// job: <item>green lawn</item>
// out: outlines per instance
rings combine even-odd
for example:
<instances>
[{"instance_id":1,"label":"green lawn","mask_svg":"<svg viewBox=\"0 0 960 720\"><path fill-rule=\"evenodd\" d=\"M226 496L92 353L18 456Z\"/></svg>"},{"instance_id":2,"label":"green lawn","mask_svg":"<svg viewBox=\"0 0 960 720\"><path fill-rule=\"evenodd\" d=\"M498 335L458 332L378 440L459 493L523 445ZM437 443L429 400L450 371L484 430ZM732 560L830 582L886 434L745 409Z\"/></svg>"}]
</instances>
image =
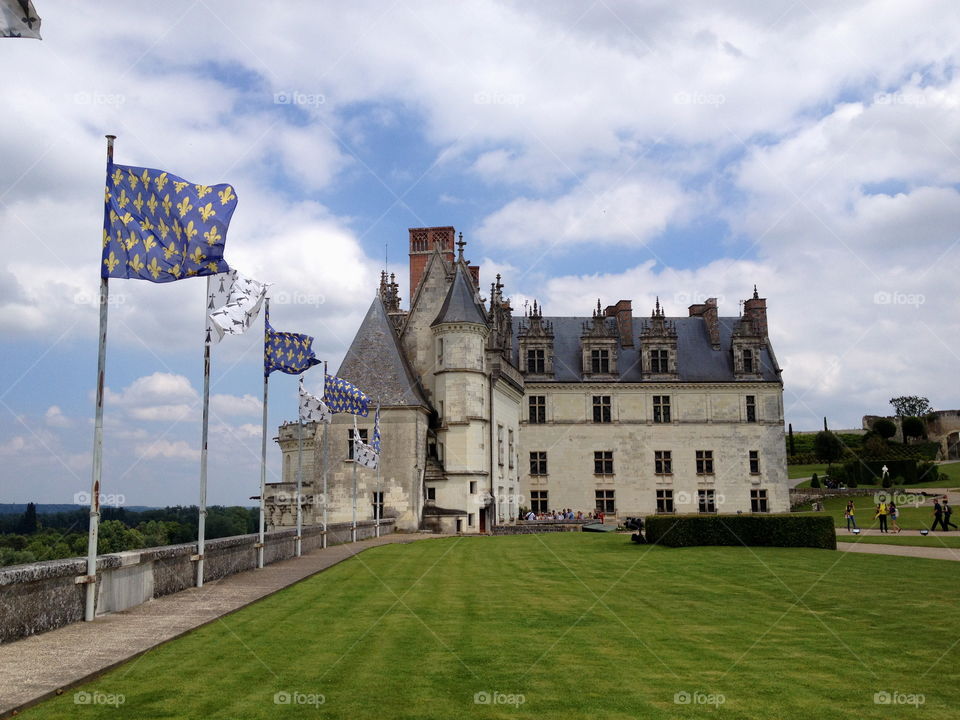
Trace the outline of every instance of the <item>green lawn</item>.
<instances>
[{"instance_id":1,"label":"green lawn","mask_svg":"<svg viewBox=\"0 0 960 720\"><path fill-rule=\"evenodd\" d=\"M929 529L933 520L932 498L925 498L918 507L913 501L899 504L900 514L899 524L901 528L913 530ZM874 518L875 500L873 496L853 497L855 505L855 516L858 526L862 528L879 528L879 522ZM823 499L824 513L834 516L836 527L847 527L843 516L848 498L840 497ZM960 525L960 515L953 513L952 523ZM894 497L903 494L898 491L894 491ZM815 514L808 511L802 514Z\"/></svg>"},{"instance_id":2,"label":"green lawn","mask_svg":"<svg viewBox=\"0 0 960 720\"><path fill-rule=\"evenodd\" d=\"M861 536L849 535L844 532L839 532L837 538L838 542L862 542L872 544L883 544L955 549L960 547L960 536L941 536L936 533L926 536L910 535L868 536Z\"/></svg>"},{"instance_id":3,"label":"green lawn","mask_svg":"<svg viewBox=\"0 0 960 720\"><path fill-rule=\"evenodd\" d=\"M822 477L826 469L826 464L803 464L799 465L787 465L789 479L809 477L816 471L818 477Z\"/></svg>"},{"instance_id":4,"label":"green lawn","mask_svg":"<svg viewBox=\"0 0 960 720\"><path fill-rule=\"evenodd\" d=\"M624 535L560 533L551 535L431 540L374 549L150 652L85 685L23 712L22 718L353 718L630 718L831 718L950 717L960 703L960 606L955 601L956 566L940 561L806 549L714 548L669 549L632 545ZM875 704L875 693L923 694L923 708ZM101 693L100 698L123 698L123 707L74 703L76 692ZM493 693L502 704L476 704L478 693ZM919 620L935 622L937 633L921 632ZM275 703L275 697L308 703L305 707Z\"/></svg>"}]
</instances>

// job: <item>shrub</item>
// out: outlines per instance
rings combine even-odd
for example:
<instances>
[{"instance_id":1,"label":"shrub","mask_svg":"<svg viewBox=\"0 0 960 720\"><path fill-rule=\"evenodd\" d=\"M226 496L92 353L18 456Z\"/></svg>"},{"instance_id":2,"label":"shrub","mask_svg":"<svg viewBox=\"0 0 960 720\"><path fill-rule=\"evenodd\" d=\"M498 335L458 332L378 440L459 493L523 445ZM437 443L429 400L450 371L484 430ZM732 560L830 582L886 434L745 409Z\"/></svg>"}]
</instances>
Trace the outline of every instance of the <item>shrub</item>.
<instances>
[{"instance_id":1,"label":"shrub","mask_svg":"<svg viewBox=\"0 0 960 720\"><path fill-rule=\"evenodd\" d=\"M820 488L821 484L816 472L814 472L811 477L810 482L810 488Z\"/></svg>"},{"instance_id":2,"label":"shrub","mask_svg":"<svg viewBox=\"0 0 960 720\"><path fill-rule=\"evenodd\" d=\"M873 423L872 431L876 433L883 439L889 439L895 436L897 431L896 425L892 420L885 418L880 418Z\"/></svg>"},{"instance_id":3,"label":"shrub","mask_svg":"<svg viewBox=\"0 0 960 720\"><path fill-rule=\"evenodd\" d=\"M917 438L924 437L926 433L925 422L918 417L910 417L904 417L902 420L902 427L904 438Z\"/></svg>"},{"instance_id":4,"label":"shrub","mask_svg":"<svg viewBox=\"0 0 960 720\"><path fill-rule=\"evenodd\" d=\"M814 442L814 451L819 459L826 462L831 463L839 459L843 453L843 445L841 441L834 433L827 431L819 431L815 437Z\"/></svg>"},{"instance_id":5,"label":"shrub","mask_svg":"<svg viewBox=\"0 0 960 720\"><path fill-rule=\"evenodd\" d=\"M817 464L819 461L815 453L811 452L801 452L803 453L792 454L787 457L787 465L806 464Z\"/></svg>"},{"instance_id":6,"label":"shrub","mask_svg":"<svg viewBox=\"0 0 960 720\"><path fill-rule=\"evenodd\" d=\"M805 547L836 549L836 537L833 518L827 515L701 515L651 516L646 519L646 538L648 543L672 547L683 547L713 545L743 546Z\"/></svg>"},{"instance_id":7,"label":"shrub","mask_svg":"<svg viewBox=\"0 0 960 720\"><path fill-rule=\"evenodd\" d=\"M882 485L883 488L888 488L892 487L893 483L889 475L888 475L883 478ZM902 478L898 478L902 484Z\"/></svg>"}]
</instances>

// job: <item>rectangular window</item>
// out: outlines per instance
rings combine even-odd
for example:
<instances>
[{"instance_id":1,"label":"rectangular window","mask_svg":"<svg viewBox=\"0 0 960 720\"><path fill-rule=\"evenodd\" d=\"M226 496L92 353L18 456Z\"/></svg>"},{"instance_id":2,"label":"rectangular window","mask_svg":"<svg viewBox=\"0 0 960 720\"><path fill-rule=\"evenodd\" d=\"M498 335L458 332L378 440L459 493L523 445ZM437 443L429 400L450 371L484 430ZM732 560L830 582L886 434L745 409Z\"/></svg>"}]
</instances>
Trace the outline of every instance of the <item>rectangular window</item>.
<instances>
[{"instance_id":1,"label":"rectangular window","mask_svg":"<svg viewBox=\"0 0 960 720\"><path fill-rule=\"evenodd\" d=\"M437 361L438 365L441 365L443 361L444 349L444 340L442 337L437 339Z\"/></svg>"},{"instance_id":2,"label":"rectangular window","mask_svg":"<svg viewBox=\"0 0 960 720\"><path fill-rule=\"evenodd\" d=\"M546 414L545 410L546 404L546 397L541 395L529 396L529 422L532 424L541 424L546 422Z\"/></svg>"},{"instance_id":3,"label":"rectangular window","mask_svg":"<svg viewBox=\"0 0 960 720\"><path fill-rule=\"evenodd\" d=\"M383 492L372 492L373 500L372 502L374 515L374 519L378 520L383 518L383 514L384 496Z\"/></svg>"},{"instance_id":4,"label":"rectangular window","mask_svg":"<svg viewBox=\"0 0 960 720\"><path fill-rule=\"evenodd\" d=\"M669 373L668 366L669 352L665 349L656 349L650 351L651 367L651 372L656 373Z\"/></svg>"},{"instance_id":5,"label":"rectangular window","mask_svg":"<svg viewBox=\"0 0 960 720\"><path fill-rule=\"evenodd\" d=\"M670 396L662 395L655 395L653 398L653 419L654 423L671 423L670 406Z\"/></svg>"},{"instance_id":6,"label":"rectangular window","mask_svg":"<svg viewBox=\"0 0 960 720\"><path fill-rule=\"evenodd\" d=\"M593 396L593 423L611 423L611 396Z\"/></svg>"},{"instance_id":7,"label":"rectangular window","mask_svg":"<svg viewBox=\"0 0 960 720\"><path fill-rule=\"evenodd\" d=\"M748 349L744 349L742 352L743 368L743 373L754 373L754 355L752 350Z\"/></svg>"},{"instance_id":8,"label":"rectangular window","mask_svg":"<svg viewBox=\"0 0 960 720\"><path fill-rule=\"evenodd\" d=\"M354 432L352 428L348 430L348 460L354 460ZM359 430L359 438L362 443L367 443L367 429L363 428Z\"/></svg>"},{"instance_id":9,"label":"rectangular window","mask_svg":"<svg viewBox=\"0 0 960 720\"><path fill-rule=\"evenodd\" d=\"M470 481L470 485L469 486L470 490L470 494L476 494L477 490L477 481Z\"/></svg>"},{"instance_id":10,"label":"rectangular window","mask_svg":"<svg viewBox=\"0 0 960 720\"><path fill-rule=\"evenodd\" d=\"M543 476L547 475L547 455L546 451L532 451L530 454L530 472L531 476Z\"/></svg>"},{"instance_id":11,"label":"rectangular window","mask_svg":"<svg viewBox=\"0 0 960 720\"><path fill-rule=\"evenodd\" d=\"M498 463L501 467L504 463L504 439L503 437L504 433L503 431L504 429L502 425L498 425L497 432L498 454Z\"/></svg>"},{"instance_id":12,"label":"rectangular window","mask_svg":"<svg viewBox=\"0 0 960 720\"><path fill-rule=\"evenodd\" d=\"M436 500L436 487L427 487L427 500L434 501Z\"/></svg>"},{"instance_id":13,"label":"rectangular window","mask_svg":"<svg viewBox=\"0 0 960 720\"><path fill-rule=\"evenodd\" d=\"M473 513L468 513L468 526L473 527L475 522L475 514Z\"/></svg>"},{"instance_id":14,"label":"rectangular window","mask_svg":"<svg viewBox=\"0 0 960 720\"><path fill-rule=\"evenodd\" d=\"M698 492L698 509L700 513L716 513L715 495L715 491L712 489L700 489Z\"/></svg>"},{"instance_id":15,"label":"rectangular window","mask_svg":"<svg viewBox=\"0 0 960 720\"><path fill-rule=\"evenodd\" d=\"M657 513L674 513L673 490L656 490L656 503Z\"/></svg>"},{"instance_id":16,"label":"rectangular window","mask_svg":"<svg viewBox=\"0 0 960 720\"><path fill-rule=\"evenodd\" d=\"M753 395L746 395L746 421L751 423L756 422L756 397Z\"/></svg>"},{"instance_id":17,"label":"rectangular window","mask_svg":"<svg viewBox=\"0 0 960 720\"><path fill-rule=\"evenodd\" d=\"M609 373L609 351L605 349L593 349L591 352L591 372L595 374L602 374Z\"/></svg>"},{"instance_id":18,"label":"rectangular window","mask_svg":"<svg viewBox=\"0 0 960 720\"><path fill-rule=\"evenodd\" d=\"M607 514L611 514L615 513L615 490L595 490L596 506L596 510Z\"/></svg>"},{"instance_id":19,"label":"rectangular window","mask_svg":"<svg viewBox=\"0 0 960 720\"><path fill-rule=\"evenodd\" d=\"M595 468L594 473L600 475L613 475L613 451L595 451L594 456Z\"/></svg>"},{"instance_id":20,"label":"rectangular window","mask_svg":"<svg viewBox=\"0 0 960 720\"><path fill-rule=\"evenodd\" d=\"M514 435L512 427L511 429L508 429L508 467L513 469L514 465Z\"/></svg>"},{"instance_id":21,"label":"rectangular window","mask_svg":"<svg viewBox=\"0 0 960 720\"><path fill-rule=\"evenodd\" d=\"M760 472L759 451L749 451L749 458L750 474L759 474Z\"/></svg>"},{"instance_id":22,"label":"rectangular window","mask_svg":"<svg viewBox=\"0 0 960 720\"><path fill-rule=\"evenodd\" d=\"M767 492L767 489L751 489L750 493L751 497L751 511L755 513L764 513L769 512Z\"/></svg>"},{"instance_id":23,"label":"rectangular window","mask_svg":"<svg viewBox=\"0 0 960 720\"><path fill-rule=\"evenodd\" d=\"M696 471L698 475L713 475L714 473L713 453L709 450L698 450L696 453Z\"/></svg>"},{"instance_id":24,"label":"rectangular window","mask_svg":"<svg viewBox=\"0 0 960 720\"><path fill-rule=\"evenodd\" d=\"M545 373L545 351L542 349L527 349L527 373L541 374Z\"/></svg>"},{"instance_id":25,"label":"rectangular window","mask_svg":"<svg viewBox=\"0 0 960 720\"><path fill-rule=\"evenodd\" d=\"M655 474L660 475L668 475L672 474L672 451L659 451L655 451Z\"/></svg>"},{"instance_id":26,"label":"rectangular window","mask_svg":"<svg viewBox=\"0 0 960 720\"><path fill-rule=\"evenodd\" d=\"M531 510L535 513L545 513L548 509L548 491L531 491Z\"/></svg>"}]
</instances>

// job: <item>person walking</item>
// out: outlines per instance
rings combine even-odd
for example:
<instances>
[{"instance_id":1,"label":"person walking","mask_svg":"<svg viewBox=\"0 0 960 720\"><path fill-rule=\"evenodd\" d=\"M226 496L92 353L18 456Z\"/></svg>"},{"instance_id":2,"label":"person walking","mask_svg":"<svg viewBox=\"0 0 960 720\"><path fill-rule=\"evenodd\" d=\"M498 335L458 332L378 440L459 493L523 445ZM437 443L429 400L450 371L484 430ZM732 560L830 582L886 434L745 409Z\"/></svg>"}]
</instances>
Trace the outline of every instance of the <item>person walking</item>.
<instances>
[{"instance_id":1,"label":"person walking","mask_svg":"<svg viewBox=\"0 0 960 720\"><path fill-rule=\"evenodd\" d=\"M949 504L946 495L941 503L942 513L942 526L944 530L948 531L950 526L955 529L959 529L957 525L951 522L952 508Z\"/></svg>"},{"instance_id":2,"label":"person walking","mask_svg":"<svg viewBox=\"0 0 960 720\"><path fill-rule=\"evenodd\" d=\"M886 502L877 503L875 518L879 520L879 528L881 533L888 533L887 525L888 509Z\"/></svg>"},{"instance_id":3,"label":"person walking","mask_svg":"<svg viewBox=\"0 0 960 720\"><path fill-rule=\"evenodd\" d=\"M889 517L892 523L892 528L895 533L899 533L903 530L898 524L899 510L894 501L890 501L888 508Z\"/></svg>"},{"instance_id":4,"label":"person walking","mask_svg":"<svg viewBox=\"0 0 960 720\"><path fill-rule=\"evenodd\" d=\"M858 529L858 527L855 518L855 506L854 501L850 500L847 504L844 514L844 518L846 519L848 533L851 529L851 524L854 529Z\"/></svg>"},{"instance_id":5,"label":"person walking","mask_svg":"<svg viewBox=\"0 0 960 720\"><path fill-rule=\"evenodd\" d=\"M943 525L942 512L942 506L941 506L938 498L935 498L934 503L933 514L934 520L931 528L931 532L936 530L939 524L945 531L946 527Z\"/></svg>"}]
</instances>

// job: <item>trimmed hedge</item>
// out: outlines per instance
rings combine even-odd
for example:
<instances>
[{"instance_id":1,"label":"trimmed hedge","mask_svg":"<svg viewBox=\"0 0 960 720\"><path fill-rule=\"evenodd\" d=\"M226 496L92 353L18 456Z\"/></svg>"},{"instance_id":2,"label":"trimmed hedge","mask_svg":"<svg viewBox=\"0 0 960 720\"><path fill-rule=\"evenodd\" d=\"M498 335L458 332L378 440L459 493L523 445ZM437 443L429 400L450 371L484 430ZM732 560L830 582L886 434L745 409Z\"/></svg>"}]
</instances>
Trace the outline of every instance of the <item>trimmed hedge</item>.
<instances>
[{"instance_id":1,"label":"trimmed hedge","mask_svg":"<svg viewBox=\"0 0 960 720\"><path fill-rule=\"evenodd\" d=\"M807 547L829 549L836 549L836 536L833 517L829 516L751 514L747 515L674 515L650 516L646 518L646 539L648 543L672 547L716 545L744 546Z\"/></svg>"}]
</instances>

